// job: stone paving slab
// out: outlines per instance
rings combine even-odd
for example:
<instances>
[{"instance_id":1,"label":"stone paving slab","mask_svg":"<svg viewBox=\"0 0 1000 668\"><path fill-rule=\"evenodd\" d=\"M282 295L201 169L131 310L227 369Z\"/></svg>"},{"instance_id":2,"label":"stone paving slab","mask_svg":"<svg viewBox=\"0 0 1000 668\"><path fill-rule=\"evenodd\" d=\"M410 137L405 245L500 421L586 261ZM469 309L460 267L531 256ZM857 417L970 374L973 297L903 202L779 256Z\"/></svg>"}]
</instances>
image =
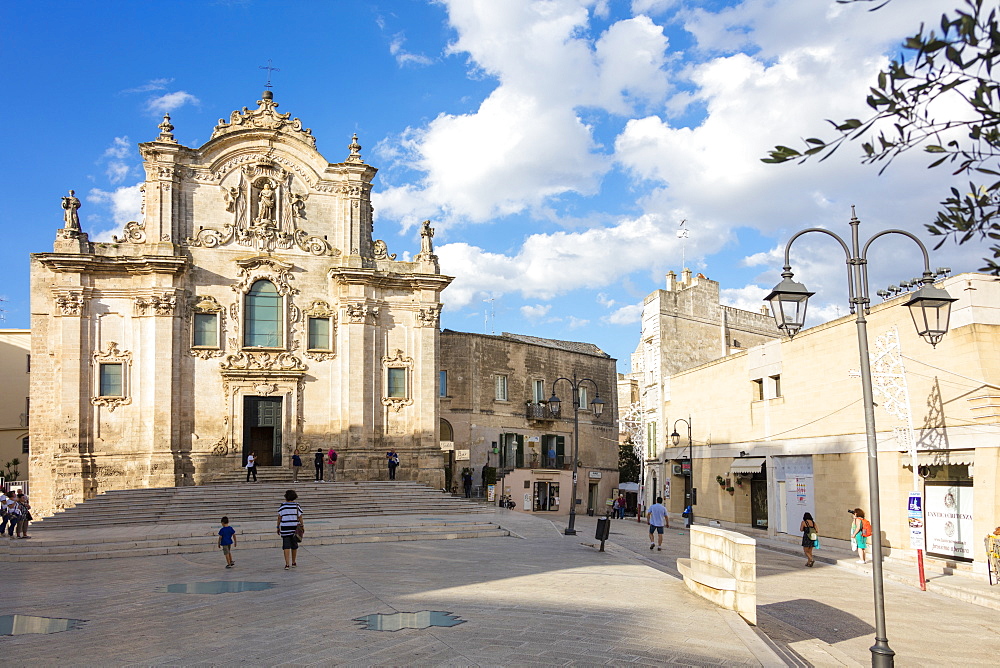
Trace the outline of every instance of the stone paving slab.
<instances>
[{"instance_id":1,"label":"stone paving slab","mask_svg":"<svg viewBox=\"0 0 1000 668\"><path fill-rule=\"evenodd\" d=\"M874 642L874 605L870 568L837 560L838 551L824 548L818 552L814 568L804 568L805 557L774 541L759 541L757 553L757 586L758 628L791 665L870 665L871 655L868 649ZM994 610L885 578L886 623L888 640L899 666L994 666L1000 653L1000 630ZM663 552L649 550L648 528L632 519L612 521L610 549L631 551L641 561L676 575L676 558L688 557L689 533L672 518L671 527L665 531ZM973 578L955 576L949 578L953 586L976 592L984 585ZM596 523L593 518L582 518L580 535L593 536ZM887 562L887 569L902 573L907 565ZM820 555L826 553L829 563L820 562Z\"/></svg>"},{"instance_id":2,"label":"stone paving slab","mask_svg":"<svg viewBox=\"0 0 1000 668\"><path fill-rule=\"evenodd\" d=\"M236 569L226 570L221 553L197 553L73 562L6 564L0 587L0 613L88 619L82 629L57 634L0 637L0 653L6 665L197 665L201 664L306 665L701 665L742 666L779 665L776 655L761 660L713 605L689 594L680 581L627 552L598 553L583 536L564 536L560 525L522 514L496 512L493 520L523 537L321 545L303 543L297 569L284 572L280 549L236 546ZM466 621L454 627L384 632L362 630L353 619L366 614L442 609ZM218 595L167 594L156 589L167 584L210 580L249 580L277 583L272 590Z\"/></svg>"}]
</instances>

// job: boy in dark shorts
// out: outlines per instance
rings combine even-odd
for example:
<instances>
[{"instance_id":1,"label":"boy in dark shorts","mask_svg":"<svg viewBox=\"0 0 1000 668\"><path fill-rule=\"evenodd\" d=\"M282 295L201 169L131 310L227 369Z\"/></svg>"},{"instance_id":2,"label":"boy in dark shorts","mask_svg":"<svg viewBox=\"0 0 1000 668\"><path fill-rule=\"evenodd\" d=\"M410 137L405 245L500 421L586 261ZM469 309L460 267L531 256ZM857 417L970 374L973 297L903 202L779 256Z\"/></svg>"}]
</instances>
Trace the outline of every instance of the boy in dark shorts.
<instances>
[{"instance_id":1,"label":"boy in dark shorts","mask_svg":"<svg viewBox=\"0 0 1000 668\"><path fill-rule=\"evenodd\" d=\"M229 526L229 518L225 516L221 518L222 526L218 532L219 538L219 547L223 550L227 563L226 568L231 568L235 565L231 553L231 548L236 544L235 535L235 529Z\"/></svg>"}]
</instances>

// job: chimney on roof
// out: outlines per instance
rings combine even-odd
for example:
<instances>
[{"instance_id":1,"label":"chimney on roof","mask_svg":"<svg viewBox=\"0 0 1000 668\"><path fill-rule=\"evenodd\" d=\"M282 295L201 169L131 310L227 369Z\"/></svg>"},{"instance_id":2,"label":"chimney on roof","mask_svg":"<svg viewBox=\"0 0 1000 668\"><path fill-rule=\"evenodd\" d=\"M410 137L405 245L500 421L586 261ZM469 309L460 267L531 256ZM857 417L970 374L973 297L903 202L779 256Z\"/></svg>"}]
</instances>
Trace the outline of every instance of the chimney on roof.
<instances>
[{"instance_id":1,"label":"chimney on roof","mask_svg":"<svg viewBox=\"0 0 1000 668\"><path fill-rule=\"evenodd\" d=\"M675 291L676 276L675 272L671 270L667 272L666 277L666 291Z\"/></svg>"},{"instance_id":2,"label":"chimney on roof","mask_svg":"<svg viewBox=\"0 0 1000 668\"><path fill-rule=\"evenodd\" d=\"M683 269L681 274L682 278L681 283L686 287L690 286L692 281L691 270L687 268Z\"/></svg>"}]
</instances>

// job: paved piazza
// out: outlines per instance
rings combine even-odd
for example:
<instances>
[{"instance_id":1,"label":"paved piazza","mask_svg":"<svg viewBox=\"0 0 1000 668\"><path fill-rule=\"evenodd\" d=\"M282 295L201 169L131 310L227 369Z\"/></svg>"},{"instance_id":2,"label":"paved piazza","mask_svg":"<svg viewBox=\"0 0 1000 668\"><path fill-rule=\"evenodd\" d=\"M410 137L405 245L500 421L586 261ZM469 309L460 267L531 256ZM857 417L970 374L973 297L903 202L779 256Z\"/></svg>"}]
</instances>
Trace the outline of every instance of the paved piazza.
<instances>
[{"instance_id":1,"label":"paved piazza","mask_svg":"<svg viewBox=\"0 0 1000 668\"><path fill-rule=\"evenodd\" d=\"M221 552L67 562L6 564L0 586L0 615L31 615L86 620L78 629L53 634L0 637L0 653L6 665L188 665L193 664L310 665L700 665L868 665L871 640L871 580L863 573L819 563L815 569L803 569L799 557L758 549L758 629L690 594L675 576L674 560L686 552L686 531L675 527L667 531L664 552L649 551L644 526L632 520L616 521L605 554L594 547L594 518L580 517L578 537L562 536L563 522L500 511L492 517L517 537L310 546L307 535L297 569L285 572L279 548L234 549L236 569L226 570ZM995 665L1000 646L995 611L892 582L886 582L890 644L897 653L897 665ZM445 611L463 622L454 626L390 631L366 631L358 620L369 615L420 611ZM275 583L271 589L217 594L169 594L168 585L218 582Z\"/></svg>"}]
</instances>

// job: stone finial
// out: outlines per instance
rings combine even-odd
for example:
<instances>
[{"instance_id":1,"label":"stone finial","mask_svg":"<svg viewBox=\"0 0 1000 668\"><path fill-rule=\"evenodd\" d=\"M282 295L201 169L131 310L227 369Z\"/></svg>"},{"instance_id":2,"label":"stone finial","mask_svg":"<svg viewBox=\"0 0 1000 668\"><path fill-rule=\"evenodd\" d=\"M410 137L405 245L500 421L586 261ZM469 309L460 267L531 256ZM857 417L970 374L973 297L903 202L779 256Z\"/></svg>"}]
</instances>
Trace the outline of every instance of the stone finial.
<instances>
[{"instance_id":1,"label":"stone finial","mask_svg":"<svg viewBox=\"0 0 1000 668\"><path fill-rule=\"evenodd\" d=\"M156 141L162 142L177 143L172 132L174 127L170 122L170 114L164 114L163 121L158 126L160 133Z\"/></svg>"},{"instance_id":2,"label":"stone finial","mask_svg":"<svg viewBox=\"0 0 1000 668\"><path fill-rule=\"evenodd\" d=\"M350 153L346 160L348 162L363 163L363 159L361 158L360 151L362 147L358 143L358 138L355 132L352 137L352 143L348 146Z\"/></svg>"}]
</instances>

